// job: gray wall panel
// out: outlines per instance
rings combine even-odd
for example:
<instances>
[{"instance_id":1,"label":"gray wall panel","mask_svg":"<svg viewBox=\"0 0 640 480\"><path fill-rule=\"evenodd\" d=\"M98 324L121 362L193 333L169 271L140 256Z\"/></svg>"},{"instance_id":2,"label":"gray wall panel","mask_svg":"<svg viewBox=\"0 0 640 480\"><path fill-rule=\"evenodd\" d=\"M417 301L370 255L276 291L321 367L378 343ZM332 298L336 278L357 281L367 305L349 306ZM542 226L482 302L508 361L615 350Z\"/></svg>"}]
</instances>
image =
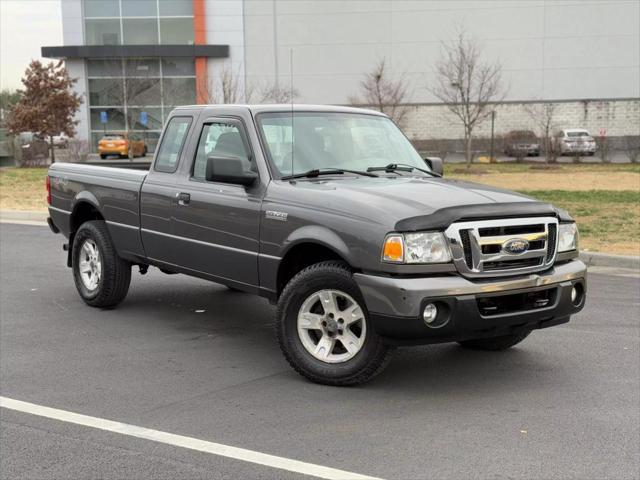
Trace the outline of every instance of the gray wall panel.
<instances>
[{"instance_id":1,"label":"gray wall panel","mask_svg":"<svg viewBox=\"0 0 640 480\"><path fill-rule=\"evenodd\" d=\"M299 102L346 103L367 71L371 70L379 58L386 57L394 77L403 75L411 81L412 102L431 102L436 100L425 86L434 82L433 68L440 51L440 42L452 38L461 23L482 42L486 59L500 60L504 67L504 80L509 87L508 100L607 98L639 97L640 45L640 2L632 0L573 1L529 0L507 1L447 0L303 1L277 0L276 36L273 18L274 5L272 0L244 0L246 55L244 59L248 79L265 83L274 82L275 68L274 42L278 42L277 57L280 84L289 84L289 49L294 48L294 82L301 95Z\"/></svg>"}]
</instances>

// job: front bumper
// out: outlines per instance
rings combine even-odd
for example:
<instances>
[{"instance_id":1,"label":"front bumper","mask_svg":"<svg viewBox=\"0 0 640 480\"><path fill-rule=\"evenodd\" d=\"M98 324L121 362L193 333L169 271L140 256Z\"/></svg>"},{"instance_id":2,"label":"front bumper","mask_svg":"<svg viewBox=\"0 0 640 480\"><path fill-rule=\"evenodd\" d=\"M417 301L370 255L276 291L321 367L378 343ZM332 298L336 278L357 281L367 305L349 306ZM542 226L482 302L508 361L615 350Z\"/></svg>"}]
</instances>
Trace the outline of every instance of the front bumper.
<instances>
[{"instance_id":1,"label":"front bumper","mask_svg":"<svg viewBox=\"0 0 640 480\"><path fill-rule=\"evenodd\" d=\"M584 307L586 292L586 266L580 260L573 260L556 266L544 272L506 279L470 280L458 275L449 275L413 278L355 274L354 278L362 291L375 331L390 343L417 344L445 342L504 335L523 330L542 328L567 322L572 314L579 312ZM427 326L422 317L423 308L429 303L434 303L438 308L438 316L433 326ZM583 293L577 302L571 300L571 291L577 284ZM494 314L487 305L498 305ZM533 305L533 301L539 297L540 305Z\"/></svg>"}]
</instances>

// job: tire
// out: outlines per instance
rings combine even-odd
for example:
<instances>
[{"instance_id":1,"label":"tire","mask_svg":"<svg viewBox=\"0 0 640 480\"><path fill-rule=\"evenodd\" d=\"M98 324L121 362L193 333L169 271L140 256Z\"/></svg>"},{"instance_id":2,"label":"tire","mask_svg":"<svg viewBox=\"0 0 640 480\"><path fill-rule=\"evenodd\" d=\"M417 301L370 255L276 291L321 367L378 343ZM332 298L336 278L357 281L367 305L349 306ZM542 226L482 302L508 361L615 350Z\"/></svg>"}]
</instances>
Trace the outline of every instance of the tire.
<instances>
[{"instance_id":1,"label":"tire","mask_svg":"<svg viewBox=\"0 0 640 480\"><path fill-rule=\"evenodd\" d=\"M336 261L325 261L305 268L290 280L279 299L276 312L276 334L281 349L286 359L294 370L311 381L322 384L336 386L348 386L361 384L368 381L384 369L390 359L391 350L374 331L363 298L350 270L344 263ZM320 309L310 315L323 320L325 326L317 329L310 327L307 331L299 323L298 316L308 306ZM326 355L327 360L322 360L313 355L308 348L316 341L320 344L322 340L332 342ZM325 295L331 291L331 304L337 307L334 314L330 314L319 299L314 305L316 296ZM340 315L345 314L347 308L354 308L353 318L360 318L349 325ZM357 347L355 342L350 343L351 350L347 350L346 343L342 343L344 338L358 340ZM331 322L328 327L336 329L328 333L327 321Z\"/></svg>"},{"instance_id":2,"label":"tire","mask_svg":"<svg viewBox=\"0 0 640 480\"><path fill-rule=\"evenodd\" d=\"M505 350L521 342L528 337L531 332L530 330L526 330L526 331L514 334L496 337L480 339L469 340L457 342L463 347L468 349L490 351L498 351Z\"/></svg>"},{"instance_id":3,"label":"tire","mask_svg":"<svg viewBox=\"0 0 640 480\"><path fill-rule=\"evenodd\" d=\"M72 256L72 266L75 285L83 301L90 306L102 308L111 308L123 301L127 294L131 278L131 265L117 255L104 221L97 220L87 222L82 225L74 236ZM89 255L94 251L98 252L93 256ZM83 268L85 272L92 271L83 275Z\"/></svg>"},{"instance_id":4,"label":"tire","mask_svg":"<svg viewBox=\"0 0 640 480\"><path fill-rule=\"evenodd\" d=\"M107 158L107 155L105 154L100 154L100 158L104 160L105 159Z\"/></svg>"},{"instance_id":5,"label":"tire","mask_svg":"<svg viewBox=\"0 0 640 480\"><path fill-rule=\"evenodd\" d=\"M143 150L143 152L142 156L145 157L147 156L148 151L146 145Z\"/></svg>"}]
</instances>

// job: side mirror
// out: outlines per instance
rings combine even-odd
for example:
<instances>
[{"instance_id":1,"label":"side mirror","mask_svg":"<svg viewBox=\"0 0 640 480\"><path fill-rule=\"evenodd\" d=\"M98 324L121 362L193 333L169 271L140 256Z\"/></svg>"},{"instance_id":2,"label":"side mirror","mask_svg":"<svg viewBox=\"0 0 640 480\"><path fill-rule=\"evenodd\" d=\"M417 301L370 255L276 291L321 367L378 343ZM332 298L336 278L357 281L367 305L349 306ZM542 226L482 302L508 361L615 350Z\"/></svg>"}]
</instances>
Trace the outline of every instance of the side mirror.
<instances>
[{"instance_id":1,"label":"side mirror","mask_svg":"<svg viewBox=\"0 0 640 480\"><path fill-rule=\"evenodd\" d=\"M243 165L244 161L240 158L236 157L216 156L211 156L207 158L205 178L208 181L237 184L248 186L253 184L258 177L257 173L245 170Z\"/></svg>"},{"instance_id":2,"label":"side mirror","mask_svg":"<svg viewBox=\"0 0 640 480\"><path fill-rule=\"evenodd\" d=\"M428 157L424 159L425 162L432 171L442 176L444 175L444 172L443 161L441 158L437 157Z\"/></svg>"}]
</instances>

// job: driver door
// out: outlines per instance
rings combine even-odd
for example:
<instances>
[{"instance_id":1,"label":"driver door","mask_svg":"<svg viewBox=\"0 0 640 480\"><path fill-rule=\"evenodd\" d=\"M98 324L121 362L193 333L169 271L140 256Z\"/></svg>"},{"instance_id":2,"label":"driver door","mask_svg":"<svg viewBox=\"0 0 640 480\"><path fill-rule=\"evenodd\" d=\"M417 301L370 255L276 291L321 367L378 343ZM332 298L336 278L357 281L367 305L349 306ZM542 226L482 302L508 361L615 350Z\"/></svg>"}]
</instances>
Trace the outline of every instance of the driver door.
<instances>
[{"instance_id":1,"label":"driver door","mask_svg":"<svg viewBox=\"0 0 640 480\"><path fill-rule=\"evenodd\" d=\"M206 159L210 156L241 158L247 170L257 170L242 121L234 118L210 118L201 123L198 144L187 174L180 176L176 185L177 193L173 209L173 232L178 237L177 263L181 266L245 289L258 286L258 271L259 229L262 192L259 180L250 186L206 181Z\"/></svg>"}]
</instances>

